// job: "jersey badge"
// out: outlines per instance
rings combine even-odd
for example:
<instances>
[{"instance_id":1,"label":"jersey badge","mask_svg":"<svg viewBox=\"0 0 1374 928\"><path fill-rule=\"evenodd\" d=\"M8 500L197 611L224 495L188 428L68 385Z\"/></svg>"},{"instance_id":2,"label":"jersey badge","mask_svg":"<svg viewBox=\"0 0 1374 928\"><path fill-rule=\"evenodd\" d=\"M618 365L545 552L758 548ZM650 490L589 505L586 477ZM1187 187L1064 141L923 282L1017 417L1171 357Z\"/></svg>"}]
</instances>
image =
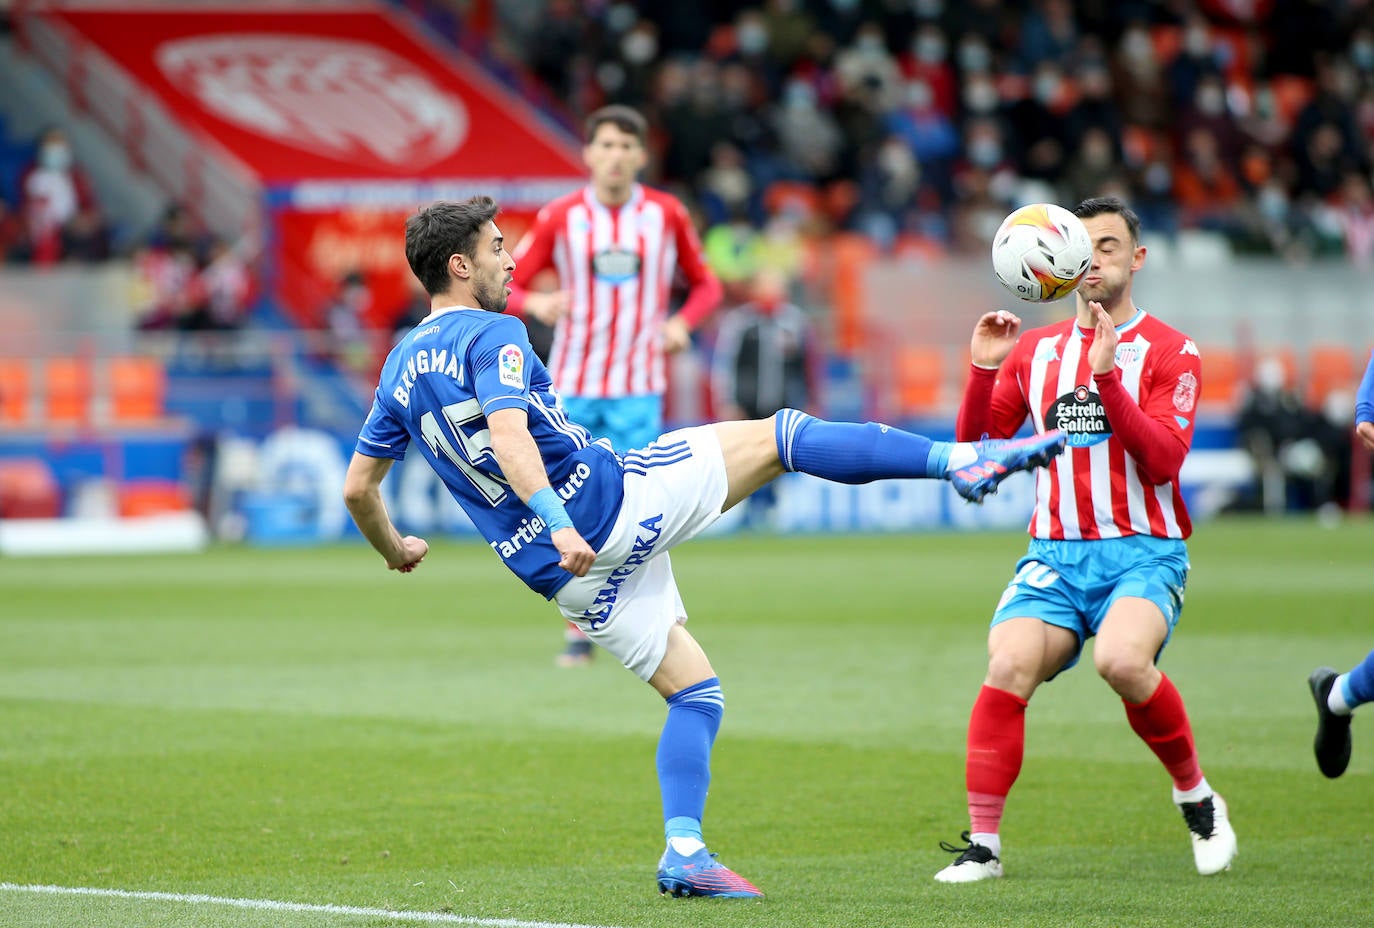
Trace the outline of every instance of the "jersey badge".
<instances>
[{"instance_id":1,"label":"jersey badge","mask_svg":"<svg viewBox=\"0 0 1374 928\"><path fill-rule=\"evenodd\" d=\"M1190 372L1185 371L1179 378L1173 396L1173 404L1180 413L1190 413L1196 405L1198 384L1196 377Z\"/></svg>"},{"instance_id":2,"label":"jersey badge","mask_svg":"<svg viewBox=\"0 0 1374 928\"><path fill-rule=\"evenodd\" d=\"M1143 362L1144 352L1141 346L1134 342L1118 344L1115 354L1115 362L1117 366L1126 369L1137 367Z\"/></svg>"},{"instance_id":3,"label":"jersey badge","mask_svg":"<svg viewBox=\"0 0 1374 928\"><path fill-rule=\"evenodd\" d=\"M508 344L501 349L499 356L499 379L502 384L519 389L524 389L523 372L523 353L520 347L514 344Z\"/></svg>"}]
</instances>

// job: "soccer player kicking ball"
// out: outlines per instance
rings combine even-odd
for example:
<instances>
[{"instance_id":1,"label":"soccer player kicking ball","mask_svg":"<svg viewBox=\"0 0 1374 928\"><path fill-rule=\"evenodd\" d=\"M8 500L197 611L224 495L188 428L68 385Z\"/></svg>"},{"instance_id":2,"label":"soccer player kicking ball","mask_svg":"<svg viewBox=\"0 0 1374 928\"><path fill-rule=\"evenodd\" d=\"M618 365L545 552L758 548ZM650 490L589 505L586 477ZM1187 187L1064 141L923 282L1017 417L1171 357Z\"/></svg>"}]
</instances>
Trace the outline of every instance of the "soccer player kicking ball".
<instances>
[{"instance_id":1,"label":"soccer player kicking ball","mask_svg":"<svg viewBox=\"0 0 1374 928\"><path fill-rule=\"evenodd\" d=\"M1130 726L1162 762L1173 783L1172 797L1188 826L1198 873L1213 874L1229 868L1238 847L1225 803L1204 778L1182 698L1172 682L1154 664L1179 619L1189 565L1185 544L1191 528L1177 478L1192 438L1201 364L1194 342L1133 304L1132 278L1146 260L1136 215L1119 200L1105 197L1084 201L1074 211L1090 232L1094 258L1077 292L1074 318L1021 334L1019 317L1007 312L986 313L974 327L971 371L956 426L957 436L1013 435L1029 417L1038 433L1058 427L1068 433L1069 449L1039 476L1029 547L992 616L987 674L972 710L967 739L966 780L970 826L961 846L941 843L956 859L935 875L943 883L962 883L1003 876L1000 824L1005 803L1023 764L1026 706L1038 686L1077 663L1085 639L1095 636L1095 669L1121 698Z\"/></svg>"},{"instance_id":2,"label":"soccer player kicking ball","mask_svg":"<svg viewBox=\"0 0 1374 928\"><path fill-rule=\"evenodd\" d=\"M1318 712L1318 728L1314 740L1314 751L1319 769L1328 778L1340 777L1348 766L1352 748L1351 727L1352 713L1356 707L1374 700L1374 652L1370 652L1363 661L1347 673L1342 674L1329 667L1318 668L1309 676L1309 684ZM1370 360L1356 395L1355 429L1357 438L1367 450L1374 451L1374 354Z\"/></svg>"},{"instance_id":3,"label":"soccer player kicking ball","mask_svg":"<svg viewBox=\"0 0 1374 928\"><path fill-rule=\"evenodd\" d=\"M379 486L392 464L413 443L508 568L667 700L667 714L656 754L667 845L656 872L659 891L678 896L759 897L762 891L716 861L703 842L702 821L710 774L710 753L725 708L722 687L704 652L683 625L687 618L667 553L786 470L851 484L898 477L948 479L963 498L978 502L1012 473L1045 464L1064 449L1059 431L1009 442L944 443L882 425L826 422L790 409L763 420L727 422L669 432L641 449L615 449L569 419L519 320L503 314L515 263L505 248L492 198L478 197L459 203L439 202L411 217L406 226L406 259L431 298L432 313L396 344L384 365L373 404L345 478L344 499L357 525L391 570L410 572L429 552L424 539L400 535L384 507Z\"/></svg>"}]
</instances>

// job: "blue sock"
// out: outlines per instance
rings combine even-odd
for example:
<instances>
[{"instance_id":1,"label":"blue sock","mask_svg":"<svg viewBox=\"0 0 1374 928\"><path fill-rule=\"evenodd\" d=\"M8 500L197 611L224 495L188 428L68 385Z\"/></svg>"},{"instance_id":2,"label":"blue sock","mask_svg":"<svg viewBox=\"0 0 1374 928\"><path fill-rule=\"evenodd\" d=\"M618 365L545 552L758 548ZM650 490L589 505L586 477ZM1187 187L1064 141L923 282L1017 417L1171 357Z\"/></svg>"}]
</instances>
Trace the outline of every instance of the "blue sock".
<instances>
[{"instance_id":1,"label":"blue sock","mask_svg":"<svg viewBox=\"0 0 1374 928\"><path fill-rule=\"evenodd\" d=\"M1374 700L1374 652L1371 652L1363 661L1342 678L1343 682L1342 696L1349 707L1353 709L1357 706Z\"/></svg>"},{"instance_id":2,"label":"blue sock","mask_svg":"<svg viewBox=\"0 0 1374 928\"><path fill-rule=\"evenodd\" d=\"M927 437L874 422L862 424L821 420L794 409L784 409L776 414L776 438L779 456L785 469L809 474L839 483L858 484L889 478L944 478L954 443L932 441Z\"/></svg>"},{"instance_id":3,"label":"blue sock","mask_svg":"<svg viewBox=\"0 0 1374 928\"><path fill-rule=\"evenodd\" d=\"M701 825L710 778L710 754L724 712L724 699L718 678L713 677L676 693L667 699L668 712L657 750L656 763L661 793L666 837L692 837L701 840Z\"/></svg>"}]
</instances>

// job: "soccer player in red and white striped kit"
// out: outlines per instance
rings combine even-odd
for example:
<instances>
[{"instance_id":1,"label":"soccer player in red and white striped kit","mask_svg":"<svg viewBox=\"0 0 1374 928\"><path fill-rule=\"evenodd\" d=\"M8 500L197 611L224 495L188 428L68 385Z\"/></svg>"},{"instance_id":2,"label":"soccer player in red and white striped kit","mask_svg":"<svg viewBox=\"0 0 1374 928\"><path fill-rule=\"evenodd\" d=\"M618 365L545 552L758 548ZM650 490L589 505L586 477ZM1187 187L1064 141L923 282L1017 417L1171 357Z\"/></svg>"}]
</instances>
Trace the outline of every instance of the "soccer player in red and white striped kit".
<instances>
[{"instance_id":1,"label":"soccer player in red and white striped kit","mask_svg":"<svg viewBox=\"0 0 1374 928\"><path fill-rule=\"evenodd\" d=\"M1146 259L1136 214L1117 198L1099 196L1076 206L1093 243L1093 260L1077 291L1073 318L1021 333L1019 317L1004 311L988 312L977 321L971 341L972 366L955 428L958 439L1013 436L1029 418L1037 432L1056 427L1068 433L1067 451L1037 475L1037 501L1029 528L1032 539L991 619L988 671L971 713L967 742L966 783L971 824L960 845L940 844L957 858L935 876L947 884L1002 877L1000 823L1007 797L1023 765L1026 705L1038 686L1077 663L1086 638L1096 636L1093 658L1097 672L1121 698L1129 725L1162 762L1173 782L1172 797L1189 827L1197 870L1206 876L1230 868L1237 842L1223 801L1204 777L1182 697L1156 663L1180 616L1189 565L1185 542L1192 529L1179 486L1179 471L1192 440L1201 381L1201 360L1194 341L1134 304L1131 281Z\"/></svg>"},{"instance_id":2,"label":"soccer player in red and white striped kit","mask_svg":"<svg viewBox=\"0 0 1374 928\"><path fill-rule=\"evenodd\" d=\"M546 205L514 251L516 270L507 312L527 315L555 328L547 363L569 417L622 452L645 447L663 432L663 399L667 384L666 355L688 348L692 332L721 302L723 287L708 266L688 211L675 196L640 183L637 178L647 161L647 123L640 113L624 105L610 105L593 112L586 120L583 159L589 171L589 184ZM560 665L573 666L591 660L591 642L569 622L566 649L559 657ZM545 294L528 290L535 276L549 269L556 270L559 289ZM679 273L687 291L680 307L670 314L670 293Z\"/></svg>"}]
</instances>

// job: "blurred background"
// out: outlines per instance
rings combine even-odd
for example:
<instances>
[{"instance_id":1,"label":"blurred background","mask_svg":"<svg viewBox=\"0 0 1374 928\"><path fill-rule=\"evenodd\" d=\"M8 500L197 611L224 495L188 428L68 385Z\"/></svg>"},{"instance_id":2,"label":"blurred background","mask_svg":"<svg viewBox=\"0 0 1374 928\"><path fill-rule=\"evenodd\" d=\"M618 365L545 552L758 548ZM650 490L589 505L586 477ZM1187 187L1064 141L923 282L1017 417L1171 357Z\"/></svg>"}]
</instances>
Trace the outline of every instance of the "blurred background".
<instances>
[{"instance_id":1,"label":"blurred background","mask_svg":"<svg viewBox=\"0 0 1374 928\"><path fill-rule=\"evenodd\" d=\"M515 242L543 203L586 182L580 156L582 117L607 102L634 105L650 120L651 163L643 178L687 202L727 297L688 352L675 356L667 412L673 426L729 415L734 311L757 299L789 303L802 351L797 394L813 413L901 423L940 438L952 435L973 321L988 308L1013 308L1032 326L1063 317L1072 304L1020 305L993 281L988 253L992 231L1015 206L1117 193L1141 214L1149 259L1136 284L1137 303L1194 337L1203 357L1202 414L1183 484L1196 519L1230 511L1313 512L1330 521L1369 507L1370 457L1351 446L1353 394L1374 343L1369 283L1374 265L1374 5L1364 0L1023 0L660 0L398 0L388 3L0 3L0 554L193 549L218 540L266 545L330 541L352 533L338 491L386 349L429 308L404 264L404 218L429 201L489 192L503 204L502 231ZM770 531L886 531L1025 524L1031 482L1014 480L985 508L962 507L938 484L838 487L788 478L766 505L722 527ZM393 515L408 531L467 534L472 528L421 463L387 482Z\"/></svg>"}]
</instances>

